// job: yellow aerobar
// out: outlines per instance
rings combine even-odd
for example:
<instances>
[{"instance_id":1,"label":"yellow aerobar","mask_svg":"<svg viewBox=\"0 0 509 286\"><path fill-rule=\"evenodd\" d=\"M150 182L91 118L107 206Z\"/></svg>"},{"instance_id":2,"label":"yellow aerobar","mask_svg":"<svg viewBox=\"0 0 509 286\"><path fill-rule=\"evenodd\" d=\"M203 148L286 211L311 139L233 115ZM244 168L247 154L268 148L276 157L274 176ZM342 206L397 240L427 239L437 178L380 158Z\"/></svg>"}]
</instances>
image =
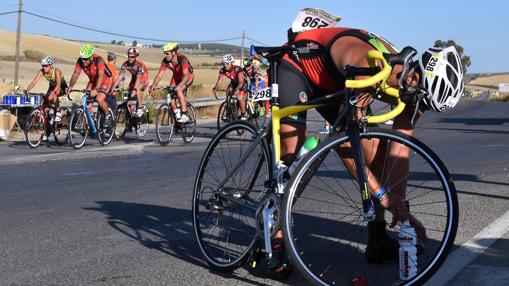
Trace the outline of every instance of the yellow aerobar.
<instances>
[{"instance_id":1,"label":"yellow aerobar","mask_svg":"<svg viewBox=\"0 0 509 286\"><path fill-rule=\"evenodd\" d=\"M389 77L392 71L392 67L387 62L382 52L376 50L372 50L367 53L368 64L372 67L377 67L377 60L382 61L382 70L373 76L369 78L358 80L345 80L345 88L359 89L371 87L377 85L379 90L391 97L393 97L391 101L395 103L396 107L392 110L384 114L368 116L366 117L367 123L382 123L394 118L400 114L405 109L405 103L402 102L400 98L398 89L393 88L387 85L386 81Z\"/></svg>"}]
</instances>

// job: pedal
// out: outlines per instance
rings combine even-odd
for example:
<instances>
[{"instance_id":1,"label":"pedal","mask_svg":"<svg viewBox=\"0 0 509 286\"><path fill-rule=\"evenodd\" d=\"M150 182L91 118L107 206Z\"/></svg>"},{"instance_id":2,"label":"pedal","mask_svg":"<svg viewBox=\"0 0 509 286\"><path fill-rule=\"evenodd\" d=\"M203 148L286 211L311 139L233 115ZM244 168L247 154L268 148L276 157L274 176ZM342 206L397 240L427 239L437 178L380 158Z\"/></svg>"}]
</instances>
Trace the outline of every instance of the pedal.
<instances>
[{"instance_id":1,"label":"pedal","mask_svg":"<svg viewBox=\"0 0 509 286\"><path fill-rule=\"evenodd\" d=\"M254 269L256 268L258 264L257 264L262 254L261 248L259 242L256 247L253 249L249 258L250 266Z\"/></svg>"}]
</instances>

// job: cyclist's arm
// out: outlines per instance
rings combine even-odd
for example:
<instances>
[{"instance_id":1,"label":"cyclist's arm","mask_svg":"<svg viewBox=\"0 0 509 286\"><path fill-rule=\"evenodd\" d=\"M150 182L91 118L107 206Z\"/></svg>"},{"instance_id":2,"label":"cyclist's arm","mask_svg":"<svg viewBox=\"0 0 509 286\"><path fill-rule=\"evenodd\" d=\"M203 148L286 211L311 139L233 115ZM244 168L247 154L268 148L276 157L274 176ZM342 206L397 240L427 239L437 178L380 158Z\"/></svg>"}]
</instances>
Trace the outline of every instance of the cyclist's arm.
<instances>
[{"instance_id":1,"label":"cyclist's arm","mask_svg":"<svg viewBox=\"0 0 509 286\"><path fill-rule=\"evenodd\" d=\"M56 78L55 83L56 85L53 91L53 93L57 95L60 94L61 84L62 80L62 74L60 70L56 68L55 69L55 74Z\"/></svg>"},{"instance_id":2,"label":"cyclist's arm","mask_svg":"<svg viewBox=\"0 0 509 286\"><path fill-rule=\"evenodd\" d=\"M235 91L235 93L238 93L243 86L244 86L246 79L244 75L244 73L239 73L238 77L239 83Z\"/></svg>"},{"instance_id":3,"label":"cyclist's arm","mask_svg":"<svg viewBox=\"0 0 509 286\"><path fill-rule=\"evenodd\" d=\"M214 88L217 88L221 82L223 77L224 77L224 75L220 73L216 82L214 86Z\"/></svg>"},{"instance_id":4,"label":"cyclist's arm","mask_svg":"<svg viewBox=\"0 0 509 286\"><path fill-rule=\"evenodd\" d=\"M117 87L123 77L124 77L126 69L125 66L125 62L121 67L119 71L117 73L113 86L113 88Z\"/></svg>"},{"instance_id":5,"label":"cyclist's arm","mask_svg":"<svg viewBox=\"0 0 509 286\"><path fill-rule=\"evenodd\" d=\"M80 63L76 63L74 71L69 82L69 90L72 90L78 79L80 75L81 71L82 70L80 65L78 64Z\"/></svg>"},{"instance_id":6,"label":"cyclist's arm","mask_svg":"<svg viewBox=\"0 0 509 286\"><path fill-rule=\"evenodd\" d=\"M156 86L157 86L160 81L162 78L164 73L167 68L166 64L162 62L159 70L153 81L152 88L152 89Z\"/></svg>"},{"instance_id":7,"label":"cyclist's arm","mask_svg":"<svg viewBox=\"0 0 509 286\"><path fill-rule=\"evenodd\" d=\"M40 70L39 70L32 81L31 81L27 87L27 91L31 90L38 82L41 78L43 76L43 72Z\"/></svg>"}]
</instances>

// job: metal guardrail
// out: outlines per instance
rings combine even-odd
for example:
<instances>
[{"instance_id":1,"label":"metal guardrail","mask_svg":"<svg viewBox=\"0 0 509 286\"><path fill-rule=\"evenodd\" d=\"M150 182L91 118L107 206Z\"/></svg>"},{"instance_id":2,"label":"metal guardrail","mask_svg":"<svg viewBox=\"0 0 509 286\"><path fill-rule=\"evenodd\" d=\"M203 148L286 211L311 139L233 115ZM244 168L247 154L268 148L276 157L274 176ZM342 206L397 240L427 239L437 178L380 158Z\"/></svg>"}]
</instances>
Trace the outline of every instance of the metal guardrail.
<instances>
[{"instance_id":1,"label":"metal guardrail","mask_svg":"<svg viewBox=\"0 0 509 286\"><path fill-rule=\"evenodd\" d=\"M214 97L199 97L201 98L196 98L190 99L191 103L196 107L205 107L217 105L221 104L224 100L224 98L221 98L217 99ZM151 104L159 105L164 103L168 103L166 99L159 99L155 100L151 99L148 99L143 101L144 103ZM72 101L70 102L60 102L61 106L70 107L79 103L76 101ZM122 103L124 101L117 101L117 105Z\"/></svg>"}]
</instances>

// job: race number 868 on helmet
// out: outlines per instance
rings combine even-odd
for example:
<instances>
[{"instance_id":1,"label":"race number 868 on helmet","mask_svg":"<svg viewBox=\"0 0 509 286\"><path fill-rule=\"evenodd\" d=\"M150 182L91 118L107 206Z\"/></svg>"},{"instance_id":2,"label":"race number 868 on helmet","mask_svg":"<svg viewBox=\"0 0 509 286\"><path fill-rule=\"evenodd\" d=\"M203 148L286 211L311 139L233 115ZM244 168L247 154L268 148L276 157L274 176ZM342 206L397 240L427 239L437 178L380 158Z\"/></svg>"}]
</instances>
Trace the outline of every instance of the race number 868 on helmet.
<instances>
[{"instance_id":1,"label":"race number 868 on helmet","mask_svg":"<svg viewBox=\"0 0 509 286\"><path fill-rule=\"evenodd\" d=\"M430 48L423 53L419 62L421 74L421 88L428 94L424 99L427 106L432 110L441 112L453 108L458 102L463 92L464 86L463 79L464 73L460 57L454 46L442 49L436 48Z\"/></svg>"}]
</instances>

